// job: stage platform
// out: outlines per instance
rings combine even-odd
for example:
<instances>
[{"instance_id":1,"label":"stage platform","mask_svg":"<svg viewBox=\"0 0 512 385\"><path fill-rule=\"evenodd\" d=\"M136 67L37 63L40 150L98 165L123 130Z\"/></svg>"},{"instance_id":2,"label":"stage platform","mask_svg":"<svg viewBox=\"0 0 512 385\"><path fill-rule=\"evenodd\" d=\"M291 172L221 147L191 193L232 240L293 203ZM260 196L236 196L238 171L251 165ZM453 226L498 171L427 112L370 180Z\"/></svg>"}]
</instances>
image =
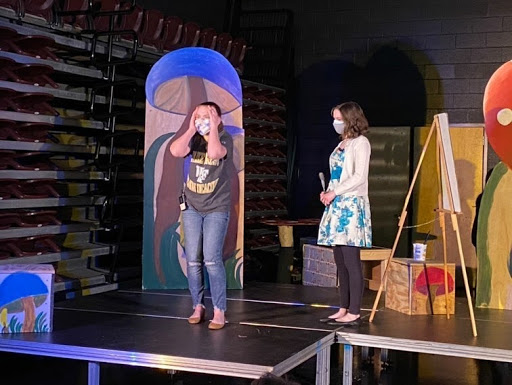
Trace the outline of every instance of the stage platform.
<instances>
[{"instance_id":1,"label":"stage platform","mask_svg":"<svg viewBox=\"0 0 512 385\"><path fill-rule=\"evenodd\" d=\"M89 384L99 384L100 364L106 363L167 369L248 378L257 378L267 371L281 376L312 357L317 357L316 384L329 384L331 344L344 344L343 384L352 384L353 346L370 347L495 361L512 362L512 341L507 337L512 324L512 311L475 309L479 337L473 337L465 299L457 298L455 315L448 320L445 315L427 316L410 316L380 307L372 324L368 323L369 312L375 293L367 292L364 299L363 324L357 328L335 328L317 321L335 310L337 303L337 289L269 283L249 283L243 291L228 290L228 324L223 330L213 331L207 330L207 324L189 325L186 320L192 310L188 291L177 290L148 292L132 288L56 303L54 318L54 332L46 334L34 334L0 335L0 351L81 360L89 363Z\"/></svg>"}]
</instances>

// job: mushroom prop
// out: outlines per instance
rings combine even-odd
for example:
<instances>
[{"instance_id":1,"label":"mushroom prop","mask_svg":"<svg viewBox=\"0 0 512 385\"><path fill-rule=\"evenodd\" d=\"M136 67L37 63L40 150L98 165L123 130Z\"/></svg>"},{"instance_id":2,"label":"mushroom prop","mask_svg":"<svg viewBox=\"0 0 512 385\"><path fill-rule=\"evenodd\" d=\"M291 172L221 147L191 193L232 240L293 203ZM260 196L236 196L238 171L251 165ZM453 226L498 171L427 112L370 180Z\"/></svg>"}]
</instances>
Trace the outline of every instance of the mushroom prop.
<instances>
[{"instance_id":1,"label":"mushroom prop","mask_svg":"<svg viewBox=\"0 0 512 385\"><path fill-rule=\"evenodd\" d=\"M243 100L240 79L235 69L224 56L213 50L200 47L187 47L167 53L155 63L149 73L145 83L146 99L145 148L144 169L144 228L143 253L143 280L142 284L145 289L187 289L186 268L181 233L179 200L188 170L190 159L176 158L169 153L169 144L188 129L190 119L195 106L206 101L212 101L219 105L225 130L230 134L233 140L233 165L236 170L237 177L233 179L231 198L231 212L223 254L229 288L242 288L241 274L237 274L236 266L240 266L243 248L243 231L244 135L242 113ZM226 262L234 256L235 260Z\"/></svg>"},{"instance_id":2,"label":"mushroom prop","mask_svg":"<svg viewBox=\"0 0 512 385\"><path fill-rule=\"evenodd\" d=\"M485 128L488 138L490 144L500 159L512 170L512 61L509 61L497 69L491 77L485 89L483 106L485 123Z\"/></svg>"},{"instance_id":3,"label":"mushroom prop","mask_svg":"<svg viewBox=\"0 0 512 385\"><path fill-rule=\"evenodd\" d=\"M16 272L6 277L0 285L0 311L6 309L9 314L18 313L24 313L24 319L22 332L33 332L35 324L35 309L45 302L49 294L48 289L39 276L34 274L23 272Z\"/></svg>"},{"instance_id":4,"label":"mushroom prop","mask_svg":"<svg viewBox=\"0 0 512 385\"><path fill-rule=\"evenodd\" d=\"M430 298L430 306L429 305L429 301L427 301L427 313L433 313L433 310L428 307L433 306L436 296L445 294L444 275L444 270L436 267L427 267L421 271L421 272L416 279L414 290ZM454 289L454 282L452 277L448 272L448 293L451 293Z\"/></svg>"}]
</instances>

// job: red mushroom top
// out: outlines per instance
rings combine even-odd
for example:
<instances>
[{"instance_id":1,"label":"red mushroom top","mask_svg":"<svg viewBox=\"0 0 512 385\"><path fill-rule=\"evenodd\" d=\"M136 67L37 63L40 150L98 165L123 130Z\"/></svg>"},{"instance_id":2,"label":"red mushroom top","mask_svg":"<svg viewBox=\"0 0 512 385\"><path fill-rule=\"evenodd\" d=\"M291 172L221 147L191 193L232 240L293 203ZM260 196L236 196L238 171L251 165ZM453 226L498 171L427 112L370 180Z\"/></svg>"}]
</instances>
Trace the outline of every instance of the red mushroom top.
<instances>
[{"instance_id":1,"label":"red mushroom top","mask_svg":"<svg viewBox=\"0 0 512 385\"><path fill-rule=\"evenodd\" d=\"M444 269L439 268L435 267L426 267L418 276L415 283L415 290L425 295L429 295L429 288L437 287L435 295L440 295L445 294L444 277ZM453 278L449 272L448 275L448 294L454 290L454 282Z\"/></svg>"}]
</instances>

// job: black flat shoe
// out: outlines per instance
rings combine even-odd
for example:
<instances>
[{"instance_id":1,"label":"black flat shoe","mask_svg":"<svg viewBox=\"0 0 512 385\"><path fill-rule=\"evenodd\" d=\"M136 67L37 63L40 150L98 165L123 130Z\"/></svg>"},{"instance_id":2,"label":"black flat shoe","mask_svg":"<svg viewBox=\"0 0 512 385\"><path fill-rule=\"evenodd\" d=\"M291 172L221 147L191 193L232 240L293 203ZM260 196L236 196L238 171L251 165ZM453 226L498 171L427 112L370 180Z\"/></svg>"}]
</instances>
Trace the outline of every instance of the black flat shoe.
<instances>
[{"instance_id":1,"label":"black flat shoe","mask_svg":"<svg viewBox=\"0 0 512 385\"><path fill-rule=\"evenodd\" d=\"M356 319L351 321L345 322L341 322L337 321L327 322L327 324L333 326L344 327L359 326L362 322L361 318L360 317Z\"/></svg>"}]
</instances>

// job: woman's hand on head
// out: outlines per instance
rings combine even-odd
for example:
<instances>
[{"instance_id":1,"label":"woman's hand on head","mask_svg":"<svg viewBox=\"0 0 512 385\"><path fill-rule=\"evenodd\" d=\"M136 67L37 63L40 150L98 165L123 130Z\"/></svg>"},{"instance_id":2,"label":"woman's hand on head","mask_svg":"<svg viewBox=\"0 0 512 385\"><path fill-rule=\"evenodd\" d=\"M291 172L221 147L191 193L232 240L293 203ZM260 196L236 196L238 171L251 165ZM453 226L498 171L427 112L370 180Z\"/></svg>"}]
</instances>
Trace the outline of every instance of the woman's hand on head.
<instances>
[{"instance_id":1,"label":"woman's hand on head","mask_svg":"<svg viewBox=\"0 0 512 385\"><path fill-rule=\"evenodd\" d=\"M221 123L221 119L216 110L213 106L209 106L208 110L210 122L210 125L211 129L215 128L219 129L218 128Z\"/></svg>"},{"instance_id":2,"label":"woman's hand on head","mask_svg":"<svg viewBox=\"0 0 512 385\"><path fill-rule=\"evenodd\" d=\"M189 130L194 131L196 130L195 123L196 118L197 120L197 115L198 109L199 107L197 106L192 113L191 116L189 124Z\"/></svg>"}]
</instances>

